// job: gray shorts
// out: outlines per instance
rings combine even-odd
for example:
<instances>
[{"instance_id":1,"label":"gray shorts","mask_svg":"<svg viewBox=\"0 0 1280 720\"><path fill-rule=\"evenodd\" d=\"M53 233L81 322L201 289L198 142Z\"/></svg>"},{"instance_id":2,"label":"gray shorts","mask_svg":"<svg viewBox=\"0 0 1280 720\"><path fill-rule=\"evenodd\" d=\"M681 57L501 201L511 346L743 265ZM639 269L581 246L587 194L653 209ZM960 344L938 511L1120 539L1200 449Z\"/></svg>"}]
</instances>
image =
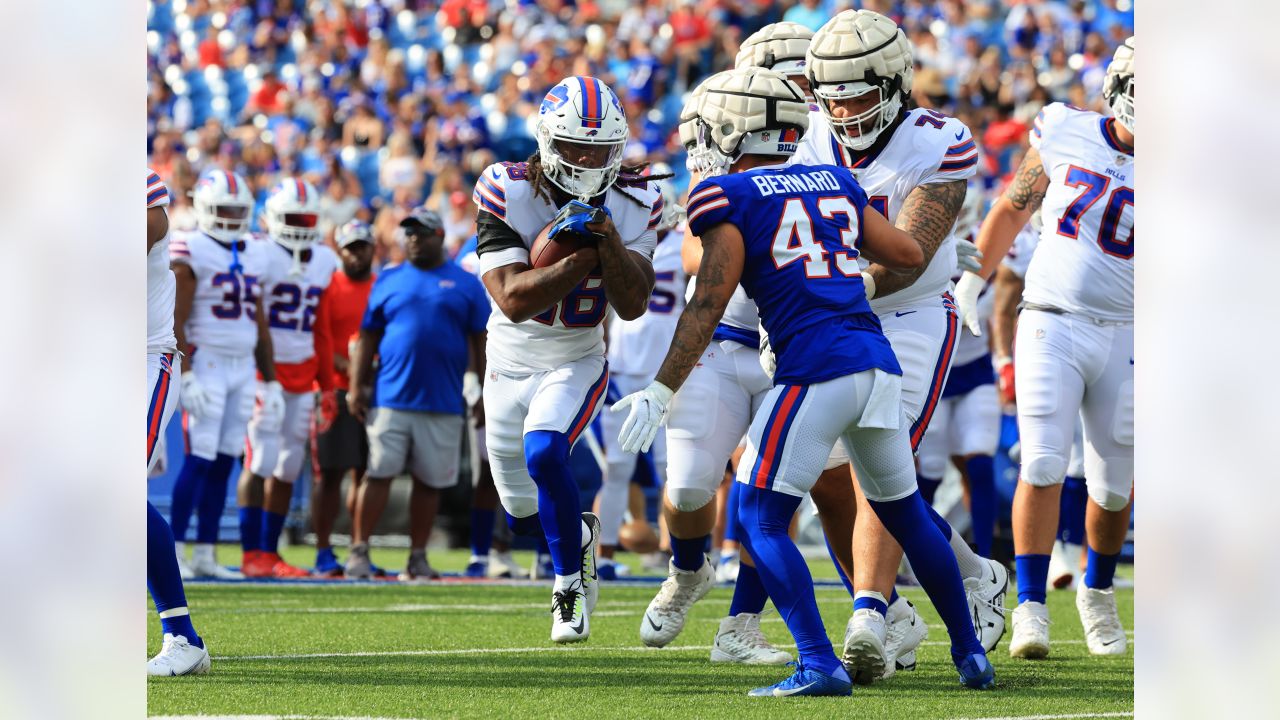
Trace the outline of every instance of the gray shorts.
<instances>
[{"instance_id":1,"label":"gray shorts","mask_svg":"<svg viewBox=\"0 0 1280 720\"><path fill-rule=\"evenodd\" d=\"M457 481L459 460L465 424L464 416L458 415L419 412L380 407L370 409L366 425L369 447L368 476L376 478L392 478L405 471L429 487L443 489L454 486Z\"/></svg>"}]
</instances>

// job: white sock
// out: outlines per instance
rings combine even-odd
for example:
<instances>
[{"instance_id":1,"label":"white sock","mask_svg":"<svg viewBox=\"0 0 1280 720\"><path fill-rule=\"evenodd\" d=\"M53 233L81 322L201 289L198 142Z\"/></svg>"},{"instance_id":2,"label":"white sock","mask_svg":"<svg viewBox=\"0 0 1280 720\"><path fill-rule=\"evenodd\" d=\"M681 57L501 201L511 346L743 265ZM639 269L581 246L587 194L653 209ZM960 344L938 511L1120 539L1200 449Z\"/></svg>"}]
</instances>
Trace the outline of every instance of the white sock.
<instances>
[{"instance_id":1,"label":"white sock","mask_svg":"<svg viewBox=\"0 0 1280 720\"><path fill-rule=\"evenodd\" d=\"M212 561L214 558L214 548L212 544L205 543L201 544L195 544L193 550L193 560L206 559Z\"/></svg>"},{"instance_id":2,"label":"white sock","mask_svg":"<svg viewBox=\"0 0 1280 720\"><path fill-rule=\"evenodd\" d=\"M568 576L556 575L553 586L553 591L557 592L572 589L582 590L581 585L581 577L578 575L572 575Z\"/></svg>"},{"instance_id":3,"label":"white sock","mask_svg":"<svg viewBox=\"0 0 1280 720\"><path fill-rule=\"evenodd\" d=\"M481 556L472 554L470 558L469 563L474 563L478 562L483 563L487 563L489 559L485 556Z\"/></svg>"},{"instance_id":4,"label":"white sock","mask_svg":"<svg viewBox=\"0 0 1280 720\"><path fill-rule=\"evenodd\" d=\"M956 557L963 578L981 578L985 577L989 568L985 560L976 554L964 539L953 528L948 540Z\"/></svg>"}]
</instances>

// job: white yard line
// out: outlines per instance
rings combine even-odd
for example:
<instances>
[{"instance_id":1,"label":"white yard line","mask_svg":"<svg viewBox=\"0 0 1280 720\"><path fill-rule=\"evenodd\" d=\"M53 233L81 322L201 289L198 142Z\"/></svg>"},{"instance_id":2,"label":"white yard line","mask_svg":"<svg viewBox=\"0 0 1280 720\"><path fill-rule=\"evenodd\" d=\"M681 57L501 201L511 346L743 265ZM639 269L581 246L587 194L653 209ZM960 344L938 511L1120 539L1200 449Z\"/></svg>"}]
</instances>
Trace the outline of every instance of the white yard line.
<instances>
[{"instance_id":1,"label":"white yard line","mask_svg":"<svg viewBox=\"0 0 1280 720\"><path fill-rule=\"evenodd\" d=\"M952 720L1073 720L1089 718L1122 718L1135 716L1133 711L1121 712L1082 713L1078 714L1055 714L1020 716L1012 716L977 718L956 718Z\"/></svg>"}]
</instances>

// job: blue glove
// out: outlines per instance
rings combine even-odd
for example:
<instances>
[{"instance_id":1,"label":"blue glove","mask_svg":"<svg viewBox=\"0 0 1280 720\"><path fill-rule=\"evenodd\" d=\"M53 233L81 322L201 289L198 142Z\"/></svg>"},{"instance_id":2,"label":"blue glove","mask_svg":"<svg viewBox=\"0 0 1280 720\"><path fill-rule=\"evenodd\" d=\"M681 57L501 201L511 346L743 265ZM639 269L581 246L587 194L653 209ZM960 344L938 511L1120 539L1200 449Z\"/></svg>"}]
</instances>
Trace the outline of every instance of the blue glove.
<instances>
[{"instance_id":1,"label":"blue glove","mask_svg":"<svg viewBox=\"0 0 1280 720\"><path fill-rule=\"evenodd\" d=\"M561 208L553 222L548 237L554 239L562 232L567 232L580 238L593 241L600 239L600 235L587 229L585 225L602 222L606 216L611 217L611 212L605 207L594 207L578 200L572 200Z\"/></svg>"}]
</instances>

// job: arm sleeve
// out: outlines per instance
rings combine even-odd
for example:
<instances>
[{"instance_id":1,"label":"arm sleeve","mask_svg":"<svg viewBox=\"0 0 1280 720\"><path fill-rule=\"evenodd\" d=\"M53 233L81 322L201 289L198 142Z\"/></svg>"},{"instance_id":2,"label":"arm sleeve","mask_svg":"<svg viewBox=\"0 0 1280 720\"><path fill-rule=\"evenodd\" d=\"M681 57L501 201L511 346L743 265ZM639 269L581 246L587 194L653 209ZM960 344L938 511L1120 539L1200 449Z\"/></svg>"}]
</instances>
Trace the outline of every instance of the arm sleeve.
<instances>
[{"instance_id":1,"label":"arm sleeve","mask_svg":"<svg viewBox=\"0 0 1280 720\"><path fill-rule=\"evenodd\" d=\"M500 218L483 208L477 213L477 253L479 257L481 274L502 266L519 263L529 264L529 253L522 238Z\"/></svg>"},{"instance_id":2,"label":"arm sleeve","mask_svg":"<svg viewBox=\"0 0 1280 720\"><path fill-rule=\"evenodd\" d=\"M313 341L314 351L317 358L317 381L322 392L333 391L335 384L334 354L333 347L333 337L331 325L332 309L331 293L327 288L321 295L317 308L314 324Z\"/></svg>"},{"instance_id":3,"label":"arm sleeve","mask_svg":"<svg viewBox=\"0 0 1280 720\"><path fill-rule=\"evenodd\" d=\"M730 201L727 194L721 186L712 180L703 180L689 195L687 221L690 231L696 236L700 236L712 227L729 220L731 215Z\"/></svg>"},{"instance_id":4,"label":"arm sleeve","mask_svg":"<svg viewBox=\"0 0 1280 720\"><path fill-rule=\"evenodd\" d=\"M980 154L978 146L968 127L956 119L950 119L940 131L948 145L945 149L936 168L925 176L919 184L940 183L967 179L976 175Z\"/></svg>"}]
</instances>

